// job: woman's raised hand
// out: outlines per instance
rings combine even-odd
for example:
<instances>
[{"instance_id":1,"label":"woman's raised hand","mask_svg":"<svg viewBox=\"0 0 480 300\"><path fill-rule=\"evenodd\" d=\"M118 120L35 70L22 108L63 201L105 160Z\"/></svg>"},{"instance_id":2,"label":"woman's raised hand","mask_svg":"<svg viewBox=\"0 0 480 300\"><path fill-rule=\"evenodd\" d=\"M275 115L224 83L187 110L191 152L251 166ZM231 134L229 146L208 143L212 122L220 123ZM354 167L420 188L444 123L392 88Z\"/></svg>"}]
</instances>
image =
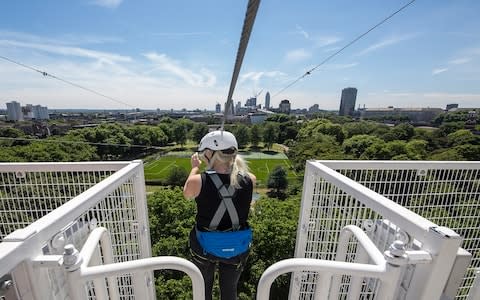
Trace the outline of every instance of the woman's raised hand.
<instances>
[{"instance_id":1,"label":"woman's raised hand","mask_svg":"<svg viewBox=\"0 0 480 300\"><path fill-rule=\"evenodd\" d=\"M191 157L191 164L192 168L195 168L200 166L201 164L201 160L199 158L198 153L194 153Z\"/></svg>"}]
</instances>

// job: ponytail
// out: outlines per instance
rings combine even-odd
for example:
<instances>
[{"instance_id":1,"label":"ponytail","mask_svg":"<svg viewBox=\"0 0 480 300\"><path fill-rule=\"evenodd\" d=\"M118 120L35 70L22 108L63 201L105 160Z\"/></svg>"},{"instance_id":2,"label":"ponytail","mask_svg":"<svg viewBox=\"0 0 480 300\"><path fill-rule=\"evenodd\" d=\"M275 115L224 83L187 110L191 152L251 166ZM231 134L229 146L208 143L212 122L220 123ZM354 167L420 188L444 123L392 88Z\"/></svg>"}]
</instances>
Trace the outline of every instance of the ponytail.
<instances>
[{"instance_id":1,"label":"ponytail","mask_svg":"<svg viewBox=\"0 0 480 300\"><path fill-rule=\"evenodd\" d=\"M238 175L244 176L248 176L249 169L247 163L241 156L237 154L235 157L232 167L232 171L230 176L230 184L236 188L240 188L240 184L238 179Z\"/></svg>"},{"instance_id":2,"label":"ponytail","mask_svg":"<svg viewBox=\"0 0 480 300\"><path fill-rule=\"evenodd\" d=\"M214 163L218 160L222 163L228 164L230 167L230 185L235 187L237 189L241 187L239 180L238 175L242 176L248 176L249 168L247 162L240 155L236 153L232 154L226 154L216 150L211 158L208 162L208 168L213 170Z\"/></svg>"}]
</instances>

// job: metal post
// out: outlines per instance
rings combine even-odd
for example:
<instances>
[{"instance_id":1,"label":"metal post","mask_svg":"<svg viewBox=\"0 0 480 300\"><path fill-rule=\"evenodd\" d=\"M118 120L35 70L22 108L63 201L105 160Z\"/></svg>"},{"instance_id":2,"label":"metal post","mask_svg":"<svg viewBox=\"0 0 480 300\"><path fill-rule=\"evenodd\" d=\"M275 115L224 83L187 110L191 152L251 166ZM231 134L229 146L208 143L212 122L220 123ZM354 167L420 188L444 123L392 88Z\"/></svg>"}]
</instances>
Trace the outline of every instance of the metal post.
<instances>
[{"instance_id":1,"label":"metal post","mask_svg":"<svg viewBox=\"0 0 480 300\"><path fill-rule=\"evenodd\" d=\"M151 250L149 226L148 221L148 210L147 206L145 184L143 164L142 160L136 160L132 162L138 165L133 179L135 198L137 205L137 215L138 225L137 229L140 244L141 258L147 258L152 256ZM153 280L153 272L149 271L142 274L137 274L134 277L134 285L135 293L145 294L143 299L156 299L154 285L149 285L147 284ZM139 201L139 199L143 199L143 201ZM139 204L143 203L143 205Z\"/></svg>"},{"instance_id":2,"label":"metal post","mask_svg":"<svg viewBox=\"0 0 480 300\"><path fill-rule=\"evenodd\" d=\"M471 300L480 299L480 269L477 269L475 272L475 279L469 292L467 300Z\"/></svg>"},{"instance_id":3,"label":"metal post","mask_svg":"<svg viewBox=\"0 0 480 300\"><path fill-rule=\"evenodd\" d=\"M406 245L401 241L397 240L392 243L387 251L385 251L384 256L387 263L386 269L387 267L386 273L380 285L377 296L378 296L378 299L393 300L396 296L398 292L398 288L400 285L400 281L402 273L402 266L407 265L408 263L408 257L406 253Z\"/></svg>"},{"instance_id":4,"label":"metal post","mask_svg":"<svg viewBox=\"0 0 480 300\"><path fill-rule=\"evenodd\" d=\"M106 300L108 299L108 295L107 286L104 278L97 278L93 280L93 281L95 292L95 298L99 300ZM94 265L98 265L102 264L101 259L99 246L98 248L98 244L95 248L94 252L91 259L91 264Z\"/></svg>"},{"instance_id":5,"label":"metal post","mask_svg":"<svg viewBox=\"0 0 480 300\"><path fill-rule=\"evenodd\" d=\"M406 297L408 299L430 300L435 299L440 299L447 282L455 261L458 250L462 241L461 237L451 229L444 227L431 227L422 248L423 250L427 251L431 254L433 259L431 263L427 265L418 265L411 280L411 284L408 290Z\"/></svg>"},{"instance_id":6,"label":"metal post","mask_svg":"<svg viewBox=\"0 0 480 300\"><path fill-rule=\"evenodd\" d=\"M303 258L308 237L307 236L313 196L315 179L313 173L314 169L311 165L311 163L307 161L305 171L301 205L296 238L296 245L294 257L299 258ZM301 278L303 272L296 271L291 274L291 281L289 291L289 299L298 299L300 292Z\"/></svg>"},{"instance_id":7,"label":"metal post","mask_svg":"<svg viewBox=\"0 0 480 300\"><path fill-rule=\"evenodd\" d=\"M63 261L63 265L66 271L67 283L70 298L73 300L83 300L87 299L87 295L84 282L81 277L81 269L82 259L79 252L72 244L67 244L64 249Z\"/></svg>"}]
</instances>

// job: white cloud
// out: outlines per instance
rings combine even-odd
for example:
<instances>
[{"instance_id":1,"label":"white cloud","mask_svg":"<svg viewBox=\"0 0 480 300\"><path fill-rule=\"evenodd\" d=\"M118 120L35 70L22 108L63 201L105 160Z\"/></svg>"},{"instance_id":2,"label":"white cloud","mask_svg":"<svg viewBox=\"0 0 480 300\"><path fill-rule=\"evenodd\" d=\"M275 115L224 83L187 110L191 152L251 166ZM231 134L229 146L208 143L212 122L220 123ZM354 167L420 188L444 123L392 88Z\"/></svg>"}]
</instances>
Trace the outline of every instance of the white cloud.
<instances>
[{"instance_id":1,"label":"white cloud","mask_svg":"<svg viewBox=\"0 0 480 300\"><path fill-rule=\"evenodd\" d=\"M323 52L333 52L341 49L341 47L339 46L335 46L337 47L330 47L323 50Z\"/></svg>"},{"instance_id":2,"label":"white cloud","mask_svg":"<svg viewBox=\"0 0 480 300\"><path fill-rule=\"evenodd\" d=\"M214 109L214 104L225 95L225 88L193 86L183 81L177 80L171 76L142 75L131 70L127 72L117 72L116 66L108 65L101 66L96 70L93 64L82 62L61 62L55 60L46 62L42 61L45 70L55 69L56 75L61 78L67 79L72 82L112 98L119 100L119 102L111 100L51 78L12 64L0 62L0 89L2 93L1 99L16 100L24 105L28 103L45 105L51 108L91 108L110 109L114 108L127 109L134 107L139 107L147 109L162 108L160 109L203 108ZM208 76L209 70L201 70L202 74L207 74L204 80L206 85L212 85L214 76ZM132 66L133 69L140 66Z\"/></svg>"},{"instance_id":3,"label":"white cloud","mask_svg":"<svg viewBox=\"0 0 480 300\"><path fill-rule=\"evenodd\" d=\"M95 0L91 2L92 4L104 7L111 8L115 8L119 6L123 1L124 0Z\"/></svg>"},{"instance_id":4,"label":"white cloud","mask_svg":"<svg viewBox=\"0 0 480 300\"><path fill-rule=\"evenodd\" d=\"M324 69L329 70L339 70L352 68L358 65L358 63L356 62L352 63L344 64L330 64L326 65Z\"/></svg>"},{"instance_id":5,"label":"white cloud","mask_svg":"<svg viewBox=\"0 0 480 300\"><path fill-rule=\"evenodd\" d=\"M256 83L258 83L262 77L274 78L277 77L282 77L286 75L285 73L277 71L261 71L259 72L249 72L240 76L240 80L239 83L242 83L248 80L250 80Z\"/></svg>"},{"instance_id":6,"label":"white cloud","mask_svg":"<svg viewBox=\"0 0 480 300\"><path fill-rule=\"evenodd\" d=\"M439 68L432 70L432 75L435 75L448 71L448 68Z\"/></svg>"},{"instance_id":7,"label":"white cloud","mask_svg":"<svg viewBox=\"0 0 480 300\"><path fill-rule=\"evenodd\" d=\"M293 32L296 34L298 34L302 36L306 39L308 40L310 36L301 26L297 24L295 27L296 27L296 30Z\"/></svg>"},{"instance_id":8,"label":"white cloud","mask_svg":"<svg viewBox=\"0 0 480 300\"><path fill-rule=\"evenodd\" d=\"M315 44L315 47L321 48L322 47L329 46L337 43L341 41L342 39L342 38L335 36L322 36L318 37L312 38Z\"/></svg>"},{"instance_id":9,"label":"white cloud","mask_svg":"<svg viewBox=\"0 0 480 300\"><path fill-rule=\"evenodd\" d=\"M169 57L165 54L158 54L154 52L150 52L143 55L147 58L154 64L157 69L176 76L180 78L190 85L196 87L210 87L216 84L216 78L214 74L210 71L204 68L197 72L195 72L185 67L181 66L181 62L175 60Z\"/></svg>"},{"instance_id":10,"label":"white cloud","mask_svg":"<svg viewBox=\"0 0 480 300\"><path fill-rule=\"evenodd\" d=\"M287 52L285 56L285 59L290 62L296 62L301 61L307 59L311 57L311 53L303 48L298 48L300 49L295 49Z\"/></svg>"},{"instance_id":11,"label":"white cloud","mask_svg":"<svg viewBox=\"0 0 480 300\"><path fill-rule=\"evenodd\" d=\"M200 36L211 35L211 32L156 32L158 33L153 33L150 35L154 36L158 36L170 38L180 38L185 37Z\"/></svg>"},{"instance_id":12,"label":"white cloud","mask_svg":"<svg viewBox=\"0 0 480 300\"><path fill-rule=\"evenodd\" d=\"M70 45L93 44L116 43L124 42L124 39L117 37L104 36L88 35L68 34L64 34L57 37L45 37L19 32L14 31L0 30L0 39L19 41L42 44L61 45Z\"/></svg>"},{"instance_id":13,"label":"white cloud","mask_svg":"<svg viewBox=\"0 0 480 300\"><path fill-rule=\"evenodd\" d=\"M418 34L408 34L406 35L399 36L395 36L388 38L387 38L370 46L356 54L356 56L361 56L377 50L381 49L385 47L394 45L404 41L412 39L418 36Z\"/></svg>"},{"instance_id":14,"label":"white cloud","mask_svg":"<svg viewBox=\"0 0 480 300\"><path fill-rule=\"evenodd\" d=\"M47 52L53 54L68 56L73 56L101 60L108 63L121 62L127 62L131 61L131 57L111 53L91 50L78 47L72 47L66 46L45 44L24 42L17 41L11 40L0 40L0 46L9 47L18 47L25 48Z\"/></svg>"},{"instance_id":15,"label":"white cloud","mask_svg":"<svg viewBox=\"0 0 480 300\"><path fill-rule=\"evenodd\" d=\"M451 60L447 63L454 65L458 65L467 63L471 61L471 58L463 57L464 58L453 59L455 60Z\"/></svg>"}]
</instances>

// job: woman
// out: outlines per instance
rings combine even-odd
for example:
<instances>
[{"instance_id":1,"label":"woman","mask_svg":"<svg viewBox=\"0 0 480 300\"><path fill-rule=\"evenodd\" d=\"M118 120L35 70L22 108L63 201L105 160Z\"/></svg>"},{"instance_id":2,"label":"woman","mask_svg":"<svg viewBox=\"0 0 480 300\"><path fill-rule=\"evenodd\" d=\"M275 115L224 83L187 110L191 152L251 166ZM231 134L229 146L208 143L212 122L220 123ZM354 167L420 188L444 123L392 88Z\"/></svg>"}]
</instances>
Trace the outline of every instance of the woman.
<instances>
[{"instance_id":1,"label":"woman","mask_svg":"<svg viewBox=\"0 0 480 300\"><path fill-rule=\"evenodd\" d=\"M196 223L190 234L190 246L194 264L201 270L205 283L205 299L212 299L212 291L215 269L218 265L221 300L228 300L237 299L237 285L248 255L252 237L250 228L247 222L252 198L253 187L256 179L249 171L245 161L237 154L238 146L235 136L231 133L226 131L215 131L209 133L202 138L197 153L193 154L191 158L192 169L184 185L184 197L195 199L197 206ZM200 166L203 160L206 164L206 171L200 173Z\"/></svg>"}]
</instances>

